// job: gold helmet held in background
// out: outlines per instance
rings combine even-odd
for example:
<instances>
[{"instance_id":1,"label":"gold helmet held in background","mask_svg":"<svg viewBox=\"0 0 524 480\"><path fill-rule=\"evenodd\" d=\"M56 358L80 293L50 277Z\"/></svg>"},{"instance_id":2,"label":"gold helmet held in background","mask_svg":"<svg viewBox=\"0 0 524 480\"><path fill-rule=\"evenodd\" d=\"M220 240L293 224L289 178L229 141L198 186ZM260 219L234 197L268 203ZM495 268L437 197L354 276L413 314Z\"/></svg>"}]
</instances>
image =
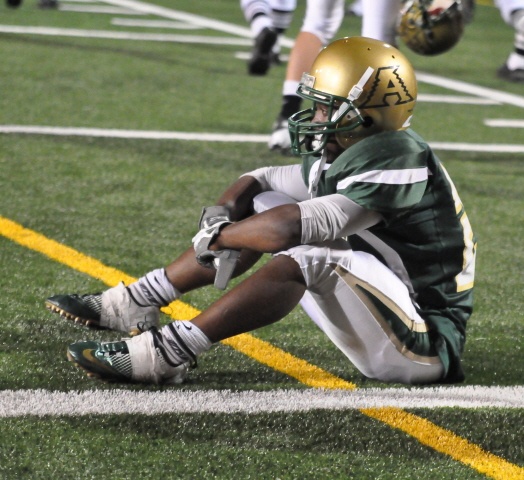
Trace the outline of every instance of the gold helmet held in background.
<instances>
[{"instance_id":1,"label":"gold helmet held in background","mask_svg":"<svg viewBox=\"0 0 524 480\"><path fill-rule=\"evenodd\" d=\"M456 45L462 36L464 29L464 19L461 0L411 0L406 2L401 11L398 32L400 37L407 47L419 55L436 55L446 52Z\"/></svg>"},{"instance_id":2,"label":"gold helmet held in background","mask_svg":"<svg viewBox=\"0 0 524 480\"><path fill-rule=\"evenodd\" d=\"M413 69L408 59L396 48L386 43L374 39L362 37L348 37L334 41L323 49L316 58L309 72L303 75L297 93L302 98L313 101L313 107L297 113L289 118L289 127L293 151L298 154L319 153L324 147L330 136L334 136L338 144L345 149L363 138L382 132L400 130L409 127L410 121L417 99L417 83ZM315 107L323 104L328 110L327 121L323 123L314 120Z\"/></svg>"}]
</instances>

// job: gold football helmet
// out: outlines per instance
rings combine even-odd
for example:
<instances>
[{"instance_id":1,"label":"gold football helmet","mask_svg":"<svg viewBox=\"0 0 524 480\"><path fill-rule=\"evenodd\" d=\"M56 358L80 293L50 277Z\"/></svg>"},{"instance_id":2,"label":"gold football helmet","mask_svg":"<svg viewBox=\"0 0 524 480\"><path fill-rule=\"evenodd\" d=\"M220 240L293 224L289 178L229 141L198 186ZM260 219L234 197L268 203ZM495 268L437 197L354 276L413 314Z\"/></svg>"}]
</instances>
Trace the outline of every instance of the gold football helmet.
<instances>
[{"instance_id":1,"label":"gold football helmet","mask_svg":"<svg viewBox=\"0 0 524 480\"><path fill-rule=\"evenodd\" d=\"M421 55L435 55L443 53L455 46L462 36L464 29L464 19L461 1L447 0L414 0L406 2L401 11L398 30L399 36L408 48Z\"/></svg>"},{"instance_id":2,"label":"gold football helmet","mask_svg":"<svg viewBox=\"0 0 524 480\"><path fill-rule=\"evenodd\" d=\"M381 132L404 129L408 127L415 106L417 94L417 84L413 68L405 56L396 48L386 43L366 37L348 37L334 41L323 49L316 58L309 73L304 74L296 93L303 98L314 102L312 108L298 112L289 118L289 127L293 152L297 154L318 154L323 150L329 138L333 136L341 147L346 149L362 138ZM329 121L321 123L313 122L317 105L327 105Z\"/></svg>"}]
</instances>

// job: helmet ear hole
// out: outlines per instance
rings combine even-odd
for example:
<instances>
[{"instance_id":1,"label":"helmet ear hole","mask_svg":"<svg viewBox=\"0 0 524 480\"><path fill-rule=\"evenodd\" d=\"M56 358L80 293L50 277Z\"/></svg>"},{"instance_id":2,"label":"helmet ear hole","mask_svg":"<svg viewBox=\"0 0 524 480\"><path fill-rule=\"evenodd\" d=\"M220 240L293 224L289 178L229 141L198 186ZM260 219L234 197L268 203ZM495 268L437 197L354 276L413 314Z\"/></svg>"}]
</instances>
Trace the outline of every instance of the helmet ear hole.
<instances>
[{"instance_id":1,"label":"helmet ear hole","mask_svg":"<svg viewBox=\"0 0 524 480\"><path fill-rule=\"evenodd\" d=\"M364 116L363 119L362 127L367 128L373 126L374 122L373 118L369 116Z\"/></svg>"}]
</instances>

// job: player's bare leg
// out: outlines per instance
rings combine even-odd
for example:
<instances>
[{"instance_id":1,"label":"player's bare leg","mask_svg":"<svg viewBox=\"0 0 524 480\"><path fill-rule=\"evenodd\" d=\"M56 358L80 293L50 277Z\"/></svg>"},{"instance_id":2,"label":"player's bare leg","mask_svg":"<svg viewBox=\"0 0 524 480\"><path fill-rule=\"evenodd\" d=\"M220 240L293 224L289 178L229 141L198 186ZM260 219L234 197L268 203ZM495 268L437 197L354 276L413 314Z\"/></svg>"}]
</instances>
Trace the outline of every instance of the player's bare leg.
<instances>
[{"instance_id":1,"label":"player's bare leg","mask_svg":"<svg viewBox=\"0 0 524 480\"><path fill-rule=\"evenodd\" d=\"M121 284L103 292L91 294L69 294L55 295L46 299L45 305L49 310L77 323L96 328L102 328L119 331L135 336L140 331L139 324L145 322L150 325L159 326L159 309L167 305L187 292L214 283L216 272L213 268L205 268L196 261L194 248L190 247L165 269L153 270L128 286ZM260 185L251 177L241 177L228 188L216 203L228 207L232 222L252 215L252 200L261 190ZM239 275L245 272L260 258L260 254L245 251L241 253L234 275Z\"/></svg>"},{"instance_id":2,"label":"player's bare leg","mask_svg":"<svg viewBox=\"0 0 524 480\"><path fill-rule=\"evenodd\" d=\"M242 282L190 322L175 321L159 329L153 328L129 340L113 342L82 341L70 345L68 349L68 359L87 371L90 376L110 381L125 381L162 384L172 384L181 383L186 377L188 368L195 365L198 356L210 348L212 344L226 338L271 324L286 316L298 303L305 291L305 282L300 268L296 261L286 256L277 256L251 276Z\"/></svg>"},{"instance_id":3,"label":"player's bare leg","mask_svg":"<svg viewBox=\"0 0 524 480\"><path fill-rule=\"evenodd\" d=\"M282 255L274 258L252 275L222 297L199 315L193 319L192 323L199 328L214 343L238 334L247 332L273 323L283 318L296 306L302 297L306 288L303 276L300 268L296 261L287 256Z\"/></svg>"}]
</instances>

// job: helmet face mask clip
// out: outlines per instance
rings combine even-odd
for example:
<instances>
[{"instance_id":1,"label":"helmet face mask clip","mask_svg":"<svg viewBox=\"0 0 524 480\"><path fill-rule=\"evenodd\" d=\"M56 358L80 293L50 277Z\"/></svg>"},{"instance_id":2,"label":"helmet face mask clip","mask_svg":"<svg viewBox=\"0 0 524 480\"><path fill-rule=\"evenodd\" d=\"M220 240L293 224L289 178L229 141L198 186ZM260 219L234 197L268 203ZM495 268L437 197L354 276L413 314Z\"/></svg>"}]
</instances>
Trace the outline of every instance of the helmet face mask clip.
<instances>
[{"instance_id":1,"label":"helmet face mask clip","mask_svg":"<svg viewBox=\"0 0 524 480\"><path fill-rule=\"evenodd\" d=\"M328 141L331 135L352 130L362 124L364 120L358 109L349 98L327 94L313 88L314 77L305 73L302 77L297 93L303 98L313 102L312 107L298 112L289 118L289 129L296 154L320 154ZM327 107L327 121L319 123L313 121L320 105Z\"/></svg>"}]
</instances>

